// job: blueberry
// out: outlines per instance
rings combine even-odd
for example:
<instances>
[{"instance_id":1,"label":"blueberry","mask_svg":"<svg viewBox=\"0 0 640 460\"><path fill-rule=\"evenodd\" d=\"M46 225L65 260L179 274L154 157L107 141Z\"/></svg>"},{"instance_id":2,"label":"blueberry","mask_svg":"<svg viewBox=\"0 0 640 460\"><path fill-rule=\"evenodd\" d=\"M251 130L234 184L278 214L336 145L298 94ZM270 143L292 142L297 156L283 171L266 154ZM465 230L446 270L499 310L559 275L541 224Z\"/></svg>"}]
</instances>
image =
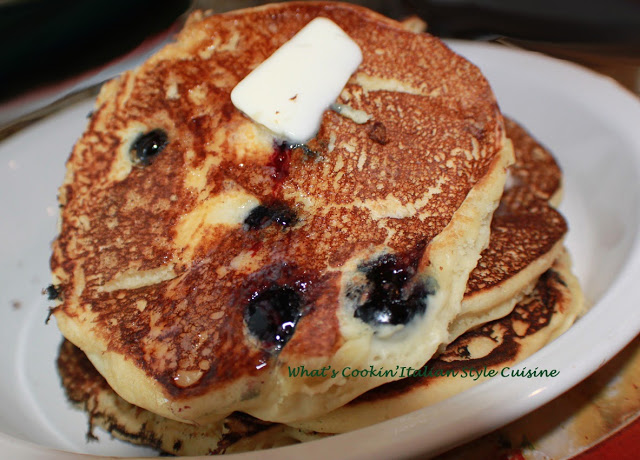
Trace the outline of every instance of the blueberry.
<instances>
[{"instance_id":1,"label":"blueberry","mask_svg":"<svg viewBox=\"0 0 640 460\"><path fill-rule=\"evenodd\" d=\"M52 284L45 288L45 289L43 293L47 295L48 300L55 300L59 298L60 294L59 287L57 287Z\"/></svg>"},{"instance_id":2,"label":"blueberry","mask_svg":"<svg viewBox=\"0 0 640 460\"><path fill-rule=\"evenodd\" d=\"M134 163L139 163L143 165L147 165L168 145L168 136L162 129L155 129L145 134L140 135L133 143L131 149L131 156Z\"/></svg>"},{"instance_id":3,"label":"blueberry","mask_svg":"<svg viewBox=\"0 0 640 460\"><path fill-rule=\"evenodd\" d=\"M294 211L284 204L280 203L276 203L269 205L261 205L254 207L244 221L245 230L255 230L265 228L273 223L280 225L283 229L293 225L298 221Z\"/></svg>"},{"instance_id":4,"label":"blueberry","mask_svg":"<svg viewBox=\"0 0 640 460\"><path fill-rule=\"evenodd\" d=\"M294 289L288 286L273 285L265 290L253 293L245 309L244 319L248 329L262 343L265 348L278 351L287 343L294 333L298 320L302 316L301 309L302 300L300 294Z\"/></svg>"},{"instance_id":5,"label":"blueberry","mask_svg":"<svg viewBox=\"0 0 640 460\"><path fill-rule=\"evenodd\" d=\"M385 255L373 263L361 268L365 273L368 283L368 291L365 296L365 302L355 308L354 316L373 326L407 324L417 315L425 313L427 306L427 296L435 293L435 290L426 283L419 282L410 287L406 286L416 273L417 260L410 264L394 255Z\"/></svg>"}]
</instances>

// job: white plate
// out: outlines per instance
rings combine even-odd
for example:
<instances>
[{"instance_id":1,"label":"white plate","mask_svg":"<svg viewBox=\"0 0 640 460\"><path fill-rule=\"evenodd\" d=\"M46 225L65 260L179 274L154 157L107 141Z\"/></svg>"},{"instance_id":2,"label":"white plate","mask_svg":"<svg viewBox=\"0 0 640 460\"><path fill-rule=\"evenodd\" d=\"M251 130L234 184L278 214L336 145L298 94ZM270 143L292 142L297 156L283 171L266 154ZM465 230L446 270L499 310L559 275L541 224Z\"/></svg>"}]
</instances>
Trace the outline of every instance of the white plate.
<instances>
[{"instance_id":1,"label":"white plate","mask_svg":"<svg viewBox=\"0 0 640 460\"><path fill-rule=\"evenodd\" d=\"M570 222L569 246L588 301L595 307L565 334L519 366L560 371L556 378L496 378L439 404L372 427L317 442L241 456L254 459L317 458L394 458L421 453L434 453L498 427L530 411L562 393L601 366L640 331L640 246L639 242L640 204L640 101L612 81L575 66L532 53L516 51L487 44L452 42L453 47L481 67L493 86L504 112L520 121L557 155L565 174L565 197L562 209ZM85 102L39 123L0 143L0 370L0 451L9 458L73 458L65 451L107 455L152 455L151 451L111 440L106 433L99 432L100 442L85 443L86 415L69 407L60 387L54 364L60 337L55 324L44 325L48 303L39 291L49 283L48 258L57 215L56 188L63 178L65 158L84 127L91 103Z\"/></svg>"}]
</instances>

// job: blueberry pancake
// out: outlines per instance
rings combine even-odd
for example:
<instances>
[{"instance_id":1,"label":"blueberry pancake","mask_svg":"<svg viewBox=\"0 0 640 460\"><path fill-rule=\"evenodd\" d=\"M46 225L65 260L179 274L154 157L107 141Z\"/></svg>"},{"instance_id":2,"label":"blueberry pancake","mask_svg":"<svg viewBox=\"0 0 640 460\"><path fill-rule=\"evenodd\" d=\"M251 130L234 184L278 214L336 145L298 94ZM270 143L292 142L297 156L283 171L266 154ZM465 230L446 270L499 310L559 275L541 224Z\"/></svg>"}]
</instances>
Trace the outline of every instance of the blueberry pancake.
<instances>
[{"instance_id":1,"label":"blueberry pancake","mask_svg":"<svg viewBox=\"0 0 640 460\"><path fill-rule=\"evenodd\" d=\"M296 438L290 437L286 433L290 428L284 425L264 422L242 413L234 413L221 421L202 426L184 423L162 417L133 405L120 398L111 388L104 378L99 374L83 352L66 339L59 348L57 364L62 383L68 398L71 402L89 414L89 427L88 438L99 439L101 435L93 428L102 428L118 439L153 448L159 451L179 455L206 455L272 448L299 442Z\"/></svg>"},{"instance_id":2,"label":"blueberry pancake","mask_svg":"<svg viewBox=\"0 0 640 460\"><path fill-rule=\"evenodd\" d=\"M235 413L220 422L202 426L183 423L162 417L128 403L116 394L79 349L66 340L61 346L58 361L58 366L64 387L70 400L90 414L90 435L96 426L102 428L118 438L175 455L201 455L239 452L277 447L321 438L330 434L359 428L410 412L442 400L485 380L462 375L466 368L494 370L499 373L532 354L568 328L582 308L582 296L579 286L568 268L568 257L563 253L551 268L541 276L530 293L521 299L509 315L466 333L448 346L438 357L431 360L425 365L436 377L413 377L387 384L372 390L343 407L314 422L304 423L299 427L264 422L241 413ZM443 372L457 372L458 376L438 377Z\"/></svg>"},{"instance_id":3,"label":"blueberry pancake","mask_svg":"<svg viewBox=\"0 0 640 460\"><path fill-rule=\"evenodd\" d=\"M300 434L307 439L314 439L325 433L342 433L384 421L439 402L487 379L489 371L494 370L497 378L510 378L515 385L518 378L511 378L511 368L566 331L583 311L584 305L582 292L577 280L570 270L570 259L565 251L537 281L532 291L521 299L509 315L487 323L462 335L446 347L445 351L419 368L424 376L410 377L378 387L335 411L315 420L296 424ZM482 377L475 379L470 370L485 370ZM288 430L289 435L295 436L296 431Z\"/></svg>"},{"instance_id":4,"label":"blueberry pancake","mask_svg":"<svg viewBox=\"0 0 640 460\"><path fill-rule=\"evenodd\" d=\"M506 120L510 136L514 127L518 129L513 144L517 160L509 169L510 175L517 171L523 179L503 194L498 212L494 213L490 243L470 276L462 308L468 312L456 318L450 327L452 339L477 325L481 327L464 335L444 350L440 357L433 359L426 364L439 370L446 360L448 369L455 370L465 366L490 364L496 369L522 359L535 351L564 330L571 323L580 304L580 292L565 266L567 259L557 260L555 269L541 276L562 253L562 239L566 231L566 225L561 215L547 204L547 200L556 194L560 181L560 171L549 151L542 150L534 157L530 154L533 148L543 148L513 120ZM387 385L366 394L336 412L339 418L346 417L341 425L336 425L332 414L315 422L302 422L301 428L279 424L270 424L241 413L234 413L221 422L198 426L177 422L137 408L118 397L77 348L66 341L61 347L59 365L64 385L71 400L83 407L90 415L91 425L102 427L116 437L178 455L197 455L207 453L227 453L268 448L319 438L327 434L309 430L323 428L327 423L337 431L355 428L395 415L411 411L462 391L478 381L471 379L454 383L441 379L428 379L409 392L408 380ZM545 325L533 327L523 336L508 335L505 328L529 311L536 319L543 299L547 301ZM549 309L558 276L565 276L571 292L559 291L571 296L571 309L561 309L566 299L559 301L555 312ZM377 394L397 387L405 389L397 392L400 402L398 408L388 392L380 400L380 415L373 415L361 401L375 400ZM507 338L501 342L487 342L489 336ZM504 350L508 348L513 359L507 363ZM516 293L505 301L503 297L514 289ZM525 178L537 178L533 184ZM489 322L508 315L505 319Z\"/></svg>"},{"instance_id":5,"label":"blueberry pancake","mask_svg":"<svg viewBox=\"0 0 640 460\"><path fill-rule=\"evenodd\" d=\"M480 71L433 36L405 31L401 24L359 7L348 4L303 2L272 5L219 15L195 13L175 40L138 68L104 85L87 127L68 159L66 178L59 192L62 225L50 260L59 301L52 312L63 335L82 350L113 389L128 402L167 418L192 423L213 423L239 410L266 421L289 422L319 416L340 406L386 380L366 379L290 379L288 367L420 366L449 340L449 323L459 314L467 280L488 240L491 217L499 201L513 154L494 95ZM235 108L229 97L236 84L310 21L319 16L331 19L361 48L363 60L344 87L333 110L325 110L317 135L304 145L284 143ZM296 72L295 62L281 72Z\"/></svg>"}]
</instances>

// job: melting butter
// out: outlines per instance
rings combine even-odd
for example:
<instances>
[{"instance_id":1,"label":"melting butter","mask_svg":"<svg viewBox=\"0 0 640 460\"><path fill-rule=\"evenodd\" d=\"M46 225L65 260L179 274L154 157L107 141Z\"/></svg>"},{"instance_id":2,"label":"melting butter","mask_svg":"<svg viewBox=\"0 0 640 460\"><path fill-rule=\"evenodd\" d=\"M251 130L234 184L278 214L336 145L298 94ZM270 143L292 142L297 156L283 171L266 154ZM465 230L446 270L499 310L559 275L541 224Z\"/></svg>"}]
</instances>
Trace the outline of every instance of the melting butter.
<instances>
[{"instance_id":1,"label":"melting butter","mask_svg":"<svg viewBox=\"0 0 640 460\"><path fill-rule=\"evenodd\" d=\"M316 18L299 31L294 37L283 45L239 83L232 91L231 98L234 105L254 121L265 126L279 138L294 143L307 143L319 130L323 112L336 100L350 77L362 62L362 53L359 47L338 25L326 18Z\"/></svg>"}]
</instances>

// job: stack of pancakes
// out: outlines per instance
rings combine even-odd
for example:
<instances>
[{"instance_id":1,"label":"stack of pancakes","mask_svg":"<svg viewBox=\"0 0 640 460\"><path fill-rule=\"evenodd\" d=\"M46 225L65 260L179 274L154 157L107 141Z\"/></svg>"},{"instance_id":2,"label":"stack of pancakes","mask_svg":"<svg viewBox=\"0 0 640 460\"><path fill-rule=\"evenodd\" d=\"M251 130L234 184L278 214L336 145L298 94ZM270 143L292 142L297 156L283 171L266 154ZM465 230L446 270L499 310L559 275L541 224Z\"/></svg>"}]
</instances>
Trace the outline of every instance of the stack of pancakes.
<instances>
[{"instance_id":1,"label":"stack of pancakes","mask_svg":"<svg viewBox=\"0 0 640 460\"><path fill-rule=\"evenodd\" d=\"M65 338L58 363L68 396L91 413L91 420L117 436L175 454L190 455L264 448L351 430L423 407L464 389L472 379L403 377L402 373L380 372L374 377L357 376L347 370L414 368L503 367L525 358L568 328L581 308L580 293L561 245L568 226L555 208L560 196L561 173L551 155L518 125L503 118L488 84L478 69L430 35L406 30L401 24L350 4L304 2L273 5L220 15L194 13L177 39L138 68L103 86L86 131L73 149L60 193L61 225L51 261L57 303L52 312ZM319 15L333 20L362 48L363 60L331 109L325 112L317 135L304 145L287 144L234 108L228 96L236 84L311 20ZM292 375L304 366L308 374ZM282 72L296 72L294 63Z\"/></svg>"}]
</instances>

